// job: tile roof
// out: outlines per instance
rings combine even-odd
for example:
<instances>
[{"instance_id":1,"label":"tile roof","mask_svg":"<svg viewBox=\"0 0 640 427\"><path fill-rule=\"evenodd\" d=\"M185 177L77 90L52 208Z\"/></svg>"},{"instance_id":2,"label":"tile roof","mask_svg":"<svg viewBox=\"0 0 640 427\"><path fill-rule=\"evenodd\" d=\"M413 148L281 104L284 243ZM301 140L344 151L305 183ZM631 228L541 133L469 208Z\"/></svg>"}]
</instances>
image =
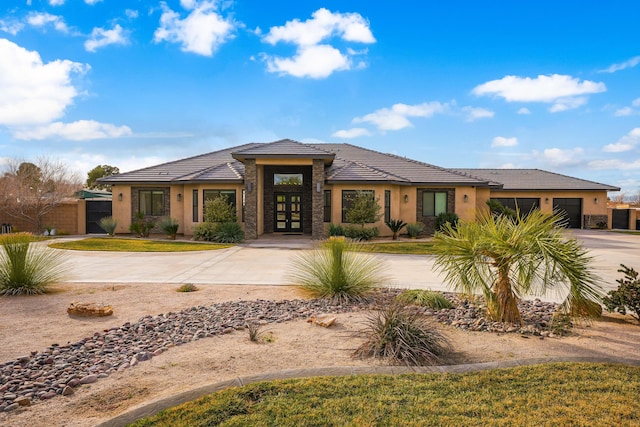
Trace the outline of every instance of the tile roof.
<instances>
[{"instance_id":1,"label":"tile roof","mask_svg":"<svg viewBox=\"0 0 640 427\"><path fill-rule=\"evenodd\" d=\"M277 141L256 145L238 150L234 150L231 154L233 158L240 160L251 158L267 158L290 157L324 159L330 160L334 158L334 153L317 148L312 145L302 143L288 139L285 139Z\"/></svg>"},{"instance_id":2,"label":"tile roof","mask_svg":"<svg viewBox=\"0 0 640 427\"><path fill-rule=\"evenodd\" d=\"M620 188L604 184L547 171L536 169L494 169L458 168L457 171L471 176L480 177L493 183L502 183L502 190L594 190L619 191Z\"/></svg>"}]
</instances>

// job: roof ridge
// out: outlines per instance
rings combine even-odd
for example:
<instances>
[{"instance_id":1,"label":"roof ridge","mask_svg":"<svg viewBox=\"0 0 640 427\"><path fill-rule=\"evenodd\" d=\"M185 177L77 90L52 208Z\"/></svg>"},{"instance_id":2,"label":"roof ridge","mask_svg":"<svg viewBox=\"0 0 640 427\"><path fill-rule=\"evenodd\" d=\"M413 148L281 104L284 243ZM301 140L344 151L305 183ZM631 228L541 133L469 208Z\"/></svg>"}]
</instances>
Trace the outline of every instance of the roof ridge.
<instances>
[{"instance_id":1,"label":"roof ridge","mask_svg":"<svg viewBox=\"0 0 640 427\"><path fill-rule=\"evenodd\" d=\"M232 162L227 162L226 164L229 169L240 179L242 179L244 178L237 170L233 165Z\"/></svg>"}]
</instances>

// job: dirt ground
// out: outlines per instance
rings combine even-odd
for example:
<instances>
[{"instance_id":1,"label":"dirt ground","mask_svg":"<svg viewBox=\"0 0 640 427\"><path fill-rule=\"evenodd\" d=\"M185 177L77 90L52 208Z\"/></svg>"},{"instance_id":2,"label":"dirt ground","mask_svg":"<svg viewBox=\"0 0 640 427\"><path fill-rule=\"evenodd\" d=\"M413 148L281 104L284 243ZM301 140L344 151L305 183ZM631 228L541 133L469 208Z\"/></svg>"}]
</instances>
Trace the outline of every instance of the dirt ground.
<instances>
[{"instance_id":1,"label":"dirt ground","mask_svg":"<svg viewBox=\"0 0 640 427\"><path fill-rule=\"evenodd\" d=\"M327 329L309 324L302 320L265 326L271 342L258 344L250 342L246 332L240 331L175 347L153 359L94 383L77 388L74 394L68 397L59 396L10 413L0 413L0 426L92 426L143 404L201 386L242 376L288 369L339 366L371 366L377 363L350 358L359 343L352 333L362 328L365 313L338 314L335 326ZM155 284L66 284L52 287L53 293L41 296L0 297L0 362L8 361L36 350L42 350L54 343L63 345L91 335L95 332L138 320L145 315L154 315L198 305L205 305L224 301L265 299L274 300L298 298L294 289L280 286L240 286L200 285L198 292L186 293L176 292L177 285ZM628 316L606 315L601 320L576 327L574 336L541 339L536 337L525 338L516 334L497 334L482 332L466 332L442 326L442 330L452 344L460 363L469 363L557 356L613 356L640 360L640 326ZM80 318L67 316L66 307L73 301L112 304L115 314L104 318Z\"/></svg>"}]
</instances>

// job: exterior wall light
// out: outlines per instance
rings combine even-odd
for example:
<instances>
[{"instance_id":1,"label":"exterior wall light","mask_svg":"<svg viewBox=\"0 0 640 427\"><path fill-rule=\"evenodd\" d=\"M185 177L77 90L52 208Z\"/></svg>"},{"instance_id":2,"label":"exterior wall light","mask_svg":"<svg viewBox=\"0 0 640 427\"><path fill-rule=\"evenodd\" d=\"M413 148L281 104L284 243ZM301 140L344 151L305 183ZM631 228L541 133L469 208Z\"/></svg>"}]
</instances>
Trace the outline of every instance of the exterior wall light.
<instances>
[{"instance_id":1,"label":"exterior wall light","mask_svg":"<svg viewBox=\"0 0 640 427\"><path fill-rule=\"evenodd\" d=\"M321 184L322 183L318 182L316 184L316 192L319 193L321 192Z\"/></svg>"},{"instance_id":2,"label":"exterior wall light","mask_svg":"<svg viewBox=\"0 0 640 427\"><path fill-rule=\"evenodd\" d=\"M404 196L404 202L407 203L409 202L409 197L406 193Z\"/></svg>"},{"instance_id":3,"label":"exterior wall light","mask_svg":"<svg viewBox=\"0 0 640 427\"><path fill-rule=\"evenodd\" d=\"M183 194L179 193L177 195L177 201L180 202L182 201L182 195Z\"/></svg>"},{"instance_id":4,"label":"exterior wall light","mask_svg":"<svg viewBox=\"0 0 640 427\"><path fill-rule=\"evenodd\" d=\"M252 191L252 182L248 182L247 185L247 191L250 192Z\"/></svg>"},{"instance_id":5,"label":"exterior wall light","mask_svg":"<svg viewBox=\"0 0 640 427\"><path fill-rule=\"evenodd\" d=\"M122 201L123 199L123 195L124 194L120 193L118 195L118 201Z\"/></svg>"},{"instance_id":6,"label":"exterior wall light","mask_svg":"<svg viewBox=\"0 0 640 427\"><path fill-rule=\"evenodd\" d=\"M598 204L598 199L596 196L594 199L594 204Z\"/></svg>"},{"instance_id":7,"label":"exterior wall light","mask_svg":"<svg viewBox=\"0 0 640 427\"><path fill-rule=\"evenodd\" d=\"M545 198L545 204L549 204L549 198L547 198L549 197Z\"/></svg>"},{"instance_id":8,"label":"exterior wall light","mask_svg":"<svg viewBox=\"0 0 640 427\"><path fill-rule=\"evenodd\" d=\"M468 195L466 193L463 197L464 204L465 203L467 203L469 199Z\"/></svg>"}]
</instances>

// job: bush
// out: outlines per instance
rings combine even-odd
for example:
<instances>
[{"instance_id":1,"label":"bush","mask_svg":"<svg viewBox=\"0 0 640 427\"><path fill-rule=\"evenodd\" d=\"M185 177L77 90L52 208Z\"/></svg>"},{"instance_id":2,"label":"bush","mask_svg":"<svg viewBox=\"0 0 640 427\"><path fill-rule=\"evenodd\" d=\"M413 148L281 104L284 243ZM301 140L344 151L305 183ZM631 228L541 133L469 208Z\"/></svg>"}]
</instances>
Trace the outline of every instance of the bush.
<instances>
[{"instance_id":1,"label":"bush","mask_svg":"<svg viewBox=\"0 0 640 427\"><path fill-rule=\"evenodd\" d=\"M445 228L445 224L449 223L454 231L456 230L459 220L458 214L448 212L444 212L439 214L436 218L435 223L435 231L443 231Z\"/></svg>"},{"instance_id":2,"label":"bush","mask_svg":"<svg viewBox=\"0 0 640 427\"><path fill-rule=\"evenodd\" d=\"M388 228L389 227L393 234L392 238L393 240L397 240L398 235L401 230L408 224L401 220L400 219L396 220L391 219L390 221L385 222Z\"/></svg>"},{"instance_id":3,"label":"bush","mask_svg":"<svg viewBox=\"0 0 640 427\"><path fill-rule=\"evenodd\" d=\"M406 227L409 237L413 238L417 238L423 230L424 228L424 224L422 223L417 222L415 223L408 223Z\"/></svg>"},{"instance_id":4,"label":"bush","mask_svg":"<svg viewBox=\"0 0 640 427\"><path fill-rule=\"evenodd\" d=\"M154 228L155 224L154 220L149 219L145 219L143 214L140 212L136 212L136 218L131 224L129 228L132 233L137 237L149 237L150 231Z\"/></svg>"},{"instance_id":5,"label":"bush","mask_svg":"<svg viewBox=\"0 0 640 427\"><path fill-rule=\"evenodd\" d=\"M205 222L216 223L221 223L236 222L237 218L236 215L236 211L233 205L229 203L227 197L223 195L221 195L212 199L205 201L204 206L204 212L205 210L204 218Z\"/></svg>"},{"instance_id":6,"label":"bush","mask_svg":"<svg viewBox=\"0 0 640 427\"><path fill-rule=\"evenodd\" d=\"M182 285L176 290L179 292L194 292L198 290L197 286L191 283L187 283Z\"/></svg>"},{"instance_id":7,"label":"bush","mask_svg":"<svg viewBox=\"0 0 640 427\"><path fill-rule=\"evenodd\" d=\"M344 227L340 225L330 224L329 227L329 236L345 236L345 231Z\"/></svg>"},{"instance_id":8,"label":"bush","mask_svg":"<svg viewBox=\"0 0 640 427\"><path fill-rule=\"evenodd\" d=\"M368 227L368 228L357 226L348 226L344 228L344 236L348 238L353 239L357 241L367 241L379 235L379 231L377 227Z\"/></svg>"},{"instance_id":9,"label":"bush","mask_svg":"<svg viewBox=\"0 0 640 427\"><path fill-rule=\"evenodd\" d=\"M167 236L171 237L175 237L179 228L179 224L177 220L173 218L169 217L162 217L159 222L159 227Z\"/></svg>"},{"instance_id":10,"label":"bush","mask_svg":"<svg viewBox=\"0 0 640 427\"><path fill-rule=\"evenodd\" d=\"M114 236L115 230L117 226L117 220L112 217L113 216L107 216L109 217L105 217L101 218L98 224L100 228L101 228L110 236Z\"/></svg>"},{"instance_id":11,"label":"bush","mask_svg":"<svg viewBox=\"0 0 640 427\"><path fill-rule=\"evenodd\" d=\"M453 308L453 304L440 292L428 290L407 290L396 296L396 301L407 304L429 307L433 309L449 309Z\"/></svg>"},{"instance_id":12,"label":"bush","mask_svg":"<svg viewBox=\"0 0 640 427\"><path fill-rule=\"evenodd\" d=\"M60 280L67 269L64 257L64 252L37 245L31 245L33 237L28 233L16 233L0 236L0 242L2 246L0 252L0 295L42 294L50 284Z\"/></svg>"},{"instance_id":13,"label":"bush","mask_svg":"<svg viewBox=\"0 0 640 427\"><path fill-rule=\"evenodd\" d=\"M227 222L225 223L221 223L216 225L214 235L214 242L221 243L239 243L245 240L245 234L240 224L236 222Z\"/></svg>"},{"instance_id":14,"label":"bush","mask_svg":"<svg viewBox=\"0 0 640 427\"><path fill-rule=\"evenodd\" d=\"M289 280L306 294L315 298L328 298L340 301L350 301L359 300L368 296L375 288L381 286L387 278L383 275L384 267L379 260L372 256L357 252L361 248L358 244L342 239L332 239L311 251L306 251L294 258Z\"/></svg>"},{"instance_id":15,"label":"bush","mask_svg":"<svg viewBox=\"0 0 640 427\"><path fill-rule=\"evenodd\" d=\"M617 271L624 274L624 278L615 280L619 285L617 290L610 291L607 296L603 297L603 303L609 312L616 311L624 315L629 311L632 316L640 322L640 279L638 279L638 272L633 269L621 264L621 268Z\"/></svg>"},{"instance_id":16,"label":"bush","mask_svg":"<svg viewBox=\"0 0 640 427\"><path fill-rule=\"evenodd\" d=\"M215 235L217 228L217 224L209 222L205 222L197 225L194 229L193 240L200 240L213 242L215 239Z\"/></svg>"},{"instance_id":17,"label":"bush","mask_svg":"<svg viewBox=\"0 0 640 427\"><path fill-rule=\"evenodd\" d=\"M451 347L445 337L441 334L424 318L415 311L394 303L369 316L366 321L366 329L357 335L367 338L365 342L354 352L354 356L361 358L372 357L386 360L391 363L403 363L409 366L433 365L444 361L451 352Z\"/></svg>"}]
</instances>

